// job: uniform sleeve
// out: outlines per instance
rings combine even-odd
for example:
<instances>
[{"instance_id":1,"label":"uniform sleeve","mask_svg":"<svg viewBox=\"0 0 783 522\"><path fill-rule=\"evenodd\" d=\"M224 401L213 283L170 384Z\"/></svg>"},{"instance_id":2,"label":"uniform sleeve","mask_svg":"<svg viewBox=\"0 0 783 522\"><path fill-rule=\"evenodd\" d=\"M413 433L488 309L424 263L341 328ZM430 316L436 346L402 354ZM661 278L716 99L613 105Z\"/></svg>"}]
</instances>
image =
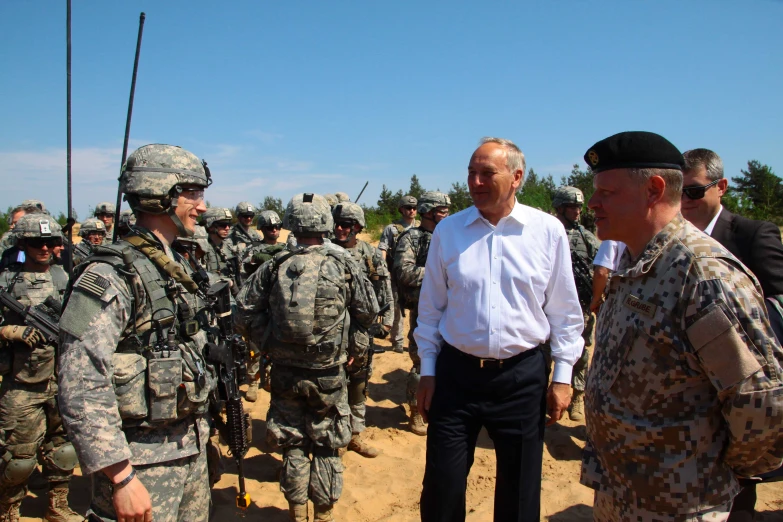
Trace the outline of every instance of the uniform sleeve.
<instances>
[{"instance_id":1,"label":"uniform sleeve","mask_svg":"<svg viewBox=\"0 0 783 522\"><path fill-rule=\"evenodd\" d=\"M393 242L393 225L387 225L383 231L380 240L379 244L377 248L380 250L388 251L389 247Z\"/></svg>"},{"instance_id":2,"label":"uniform sleeve","mask_svg":"<svg viewBox=\"0 0 783 522\"><path fill-rule=\"evenodd\" d=\"M751 279L737 268L728 275L698 283L689 299L684 325L687 338L705 373L717 391L722 407L722 414L730 433L723 459L739 476L751 476L777 469L783 460L783 388L781 384L781 364L783 352L772 332L761 296Z\"/></svg>"},{"instance_id":3,"label":"uniform sleeve","mask_svg":"<svg viewBox=\"0 0 783 522\"><path fill-rule=\"evenodd\" d=\"M95 473L108 466L131 458L131 452L123 430L113 384L114 372L113 357L121 334L131 317L131 295L126 282L117 275L112 267L106 264L93 264L76 281L71 295L60 321L60 348L58 373L59 407L64 426L76 450L83 474Z\"/></svg>"},{"instance_id":4,"label":"uniform sleeve","mask_svg":"<svg viewBox=\"0 0 783 522\"><path fill-rule=\"evenodd\" d=\"M373 262L379 280L375 283L376 289L376 294L378 298L378 303L379 309L389 304L389 308L381 315L381 324L390 327L393 325L394 315L394 306L390 274L385 262L382 258L379 250L374 248L373 251Z\"/></svg>"},{"instance_id":5,"label":"uniform sleeve","mask_svg":"<svg viewBox=\"0 0 783 522\"><path fill-rule=\"evenodd\" d=\"M395 251L395 257L393 266L397 280L401 284L410 287L420 287L424 279L425 267L416 265L416 260L417 252L415 252L410 234L405 234L400 239Z\"/></svg>"}]
</instances>

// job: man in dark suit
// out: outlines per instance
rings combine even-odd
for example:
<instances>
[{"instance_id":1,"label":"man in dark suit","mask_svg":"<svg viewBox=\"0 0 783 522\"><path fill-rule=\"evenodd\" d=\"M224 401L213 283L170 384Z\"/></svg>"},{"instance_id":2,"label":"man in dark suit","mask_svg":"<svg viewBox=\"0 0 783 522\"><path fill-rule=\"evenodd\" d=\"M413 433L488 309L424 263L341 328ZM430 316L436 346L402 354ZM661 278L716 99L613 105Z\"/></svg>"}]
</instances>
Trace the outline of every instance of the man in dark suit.
<instances>
[{"instance_id":1,"label":"man in dark suit","mask_svg":"<svg viewBox=\"0 0 783 522\"><path fill-rule=\"evenodd\" d=\"M771 222L752 220L732 213L721 206L721 198L728 190L728 180L724 177L722 160L714 151L700 148L684 152L685 162L681 211L685 218L723 245L754 273L762 287L773 329L781 323L776 324L776 313L771 307L770 298L783 295L783 245L779 229ZM729 522L744 522L754 520L756 496L755 482L745 482L744 487L734 501Z\"/></svg>"}]
</instances>

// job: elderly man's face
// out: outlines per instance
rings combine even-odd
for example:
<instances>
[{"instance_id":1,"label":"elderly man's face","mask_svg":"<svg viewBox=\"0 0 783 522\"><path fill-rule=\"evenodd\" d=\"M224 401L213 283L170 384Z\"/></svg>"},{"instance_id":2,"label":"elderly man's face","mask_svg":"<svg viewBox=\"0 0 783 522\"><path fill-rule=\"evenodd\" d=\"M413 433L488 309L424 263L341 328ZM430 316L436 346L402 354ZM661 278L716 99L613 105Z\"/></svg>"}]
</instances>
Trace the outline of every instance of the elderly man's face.
<instances>
[{"instance_id":1,"label":"elderly man's face","mask_svg":"<svg viewBox=\"0 0 783 522\"><path fill-rule=\"evenodd\" d=\"M645 219L648 209L648 205L646 183L631 176L628 169L612 169L595 174L593 182L595 191L588 203L588 207L594 211L598 237L602 240L608 239L627 242L633 239L638 232L638 227Z\"/></svg>"},{"instance_id":2,"label":"elderly man's face","mask_svg":"<svg viewBox=\"0 0 783 522\"><path fill-rule=\"evenodd\" d=\"M511 173L507 166L507 154L505 149L497 143L485 143L476 150L471 158L468 168L468 185L470 194L474 204L482 212L496 212L506 206L509 200L515 193L520 184L523 173Z\"/></svg>"}]
</instances>

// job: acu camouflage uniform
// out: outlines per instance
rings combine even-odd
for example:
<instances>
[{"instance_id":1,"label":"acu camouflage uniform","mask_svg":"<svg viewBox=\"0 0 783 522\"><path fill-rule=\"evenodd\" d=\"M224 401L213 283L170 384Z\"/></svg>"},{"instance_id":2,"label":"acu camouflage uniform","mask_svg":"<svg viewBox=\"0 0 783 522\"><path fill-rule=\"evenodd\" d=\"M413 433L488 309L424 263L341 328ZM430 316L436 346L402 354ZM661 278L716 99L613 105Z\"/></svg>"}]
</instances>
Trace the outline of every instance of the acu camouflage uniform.
<instances>
[{"instance_id":1,"label":"acu camouflage uniform","mask_svg":"<svg viewBox=\"0 0 783 522\"><path fill-rule=\"evenodd\" d=\"M418 311L418 302L425 271L425 265L432 236L432 232L424 229L419 226L408 230L399 236L394 255L393 267L398 299L396 305L403 309L407 309L410 314L410 321L408 337L408 351L413 363L409 376L406 393L407 400L412 411L417 411L417 404L416 393L420 377L421 360L418 355L418 349L413 333L417 327Z\"/></svg>"},{"instance_id":2,"label":"acu camouflage uniform","mask_svg":"<svg viewBox=\"0 0 783 522\"><path fill-rule=\"evenodd\" d=\"M227 239L229 240L240 259L244 256L245 250L251 246L261 242L263 240L256 230L250 225L246 231L240 223L236 223L232 228ZM251 204L242 202L236 208L237 218L242 211L255 213L255 209Z\"/></svg>"},{"instance_id":3,"label":"acu camouflage uniform","mask_svg":"<svg viewBox=\"0 0 783 522\"><path fill-rule=\"evenodd\" d=\"M391 278L379 251L363 240L357 240L356 246L344 249L351 255L364 274L372 284L379 308L390 305L381 317L380 324L389 328L393 324L394 312L394 305L391 286ZM372 375L372 368L367 365L360 366L353 364L348 369L348 398L351 411L351 426L353 434L358 434L364 431L366 427L366 400L365 393L367 374Z\"/></svg>"},{"instance_id":4,"label":"acu camouflage uniform","mask_svg":"<svg viewBox=\"0 0 783 522\"><path fill-rule=\"evenodd\" d=\"M769 325L759 285L752 273L722 246L678 215L652 239L635 262L626 251L607 288L607 297L598 317L596 350L589 373L586 392L587 443L584 450L581 483L597 491L596 499L607 496L627 519L650 520L685 520L685 516L712 510L714 515L739 492L737 476L751 476L780 467L783 456L783 388L780 381L782 352Z\"/></svg>"},{"instance_id":5,"label":"acu camouflage uniform","mask_svg":"<svg viewBox=\"0 0 783 522\"><path fill-rule=\"evenodd\" d=\"M55 374L55 346L47 345L31 348L23 342L0 341L0 373L2 377L0 392L0 467L5 468L0 477L0 511L4 512L8 505L21 501L27 494L27 479L37 465L36 455L42 456L44 476L48 479L50 489L66 488L77 463L75 453L64 430L58 407L58 387ZM68 283L68 276L60 266L54 265L46 272L25 272L20 264L16 265L0 274L0 286L12 295L25 307L40 305L50 296L60 303ZM2 313L2 325L24 325L24 319L4 309ZM10 466L17 470L12 474L8 472Z\"/></svg>"},{"instance_id":6,"label":"acu camouflage uniform","mask_svg":"<svg viewBox=\"0 0 783 522\"><path fill-rule=\"evenodd\" d=\"M354 364L362 365L370 344L366 330L374 320L378 310L372 286L345 250L330 244L300 247L296 252L277 253L274 261L265 264L249 278L238 297L238 326L247 338L258 339L262 350L268 352L273 362L271 377L271 400L267 420L267 440L273 447L282 449L284 460L280 481L281 490L292 506L303 506L310 498L316 506L332 506L342 493L344 467L337 450L347 446L351 438L350 411L347 399L345 364L350 356L355 358ZM328 205L322 197L316 196L322 212L328 215ZM324 216L323 234L331 228L331 216Z\"/></svg>"},{"instance_id":7,"label":"acu camouflage uniform","mask_svg":"<svg viewBox=\"0 0 783 522\"><path fill-rule=\"evenodd\" d=\"M398 301L397 286L394 282L394 274L393 270L394 254L398 236L410 229L420 225L420 221L416 220L409 226L404 220L400 219L387 226L382 233L378 248L386 252L386 257L387 267L392 278L392 290L393 302L395 303L393 324L390 333L390 339L393 347L398 347L400 352L402 348L404 324L401 307L397 305ZM416 200L412 198L414 205Z\"/></svg>"}]
</instances>

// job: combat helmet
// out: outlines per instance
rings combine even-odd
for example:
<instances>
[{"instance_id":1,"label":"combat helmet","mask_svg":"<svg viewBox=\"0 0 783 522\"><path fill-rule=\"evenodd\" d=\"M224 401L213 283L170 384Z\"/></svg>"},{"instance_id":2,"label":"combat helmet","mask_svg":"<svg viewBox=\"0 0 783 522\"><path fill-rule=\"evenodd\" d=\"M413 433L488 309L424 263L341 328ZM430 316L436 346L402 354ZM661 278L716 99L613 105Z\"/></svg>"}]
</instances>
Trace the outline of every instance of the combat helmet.
<instances>
[{"instance_id":1,"label":"combat helmet","mask_svg":"<svg viewBox=\"0 0 783 522\"><path fill-rule=\"evenodd\" d=\"M337 200L338 203L346 202L350 202L350 198L347 193L343 192L336 192L334 195Z\"/></svg>"},{"instance_id":2,"label":"combat helmet","mask_svg":"<svg viewBox=\"0 0 783 522\"><path fill-rule=\"evenodd\" d=\"M275 211L269 210L265 210L260 213L257 219L257 228L262 229L263 227L267 227L277 225L282 225L282 222L279 216Z\"/></svg>"},{"instance_id":3,"label":"combat helmet","mask_svg":"<svg viewBox=\"0 0 783 522\"><path fill-rule=\"evenodd\" d=\"M22 239L45 238L50 238L63 240L62 230L60 224L47 214L41 213L34 213L22 216L16 223L13 233L16 240Z\"/></svg>"},{"instance_id":4,"label":"combat helmet","mask_svg":"<svg viewBox=\"0 0 783 522\"><path fill-rule=\"evenodd\" d=\"M358 204L350 202L343 202L337 204L333 210L332 215L335 222L339 220L353 220L360 224L362 228L366 228L365 216L362 208Z\"/></svg>"},{"instance_id":5,"label":"combat helmet","mask_svg":"<svg viewBox=\"0 0 783 522\"><path fill-rule=\"evenodd\" d=\"M194 228L194 234L190 237L178 237L177 241L189 247L192 246L198 246L204 254L209 251L208 234L204 226L198 225L197 224Z\"/></svg>"},{"instance_id":6,"label":"combat helmet","mask_svg":"<svg viewBox=\"0 0 783 522\"><path fill-rule=\"evenodd\" d=\"M283 227L289 230L296 236L314 236L319 237L333 230L333 222L330 205L324 197L313 193L296 194L288 203L283 220Z\"/></svg>"},{"instance_id":7,"label":"combat helmet","mask_svg":"<svg viewBox=\"0 0 783 522\"><path fill-rule=\"evenodd\" d=\"M121 188L132 210L158 215L167 214L176 225L180 236L190 236L193 232L187 230L175 213L178 195L184 190L184 186L194 186L205 190L212 182L210 172L205 163L193 154L177 146L162 144L151 144L140 147L127 158L120 178Z\"/></svg>"},{"instance_id":8,"label":"combat helmet","mask_svg":"<svg viewBox=\"0 0 783 522\"><path fill-rule=\"evenodd\" d=\"M422 194L418 200L418 214L424 214L438 207L449 207L451 204L450 197L444 193L436 191L427 191Z\"/></svg>"},{"instance_id":9,"label":"combat helmet","mask_svg":"<svg viewBox=\"0 0 783 522\"><path fill-rule=\"evenodd\" d=\"M237 218L242 215L252 214L254 217L257 211L255 206L248 202L244 201L236 205L235 212Z\"/></svg>"},{"instance_id":10,"label":"combat helmet","mask_svg":"<svg viewBox=\"0 0 783 522\"><path fill-rule=\"evenodd\" d=\"M46 208L44 203L42 201L33 199L28 199L23 201L20 205L22 207L34 207L39 209L40 211L48 214L49 213Z\"/></svg>"},{"instance_id":11,"label":"combat helmet","mask_svg":"<svg viewBox=\"0 0 783 522\"><path fill-rule=\"evenodd\" d=\"M230 209L222 207L210 207L202 216L202 225L208 230L215 222L224 221L232 222L233 217Z\"/></svg>"},{"instance_id":12,"label":"combat helmet","mask_svg":"<svg viewBox=\"0 0 783 522\"><path fill-rule=\"evenodd\" d=\"M108 202L102 202L97 204L94 211L94 216L96 217L101 214L111 214L112 216L115 214L116 208L115 204Z\"/></svg>"},{"instance_id":13,"label":"combat helmet","mask_svg":"<svg viewBox=\"0 0 783 522\"><path fill-rule=\"evenodd\" d=\"M89 218L82 222L79 231L79 237L85 238L91 233L100 233L106 236L107 230L105 224L100 220L96 218Z\"/></svg>"},{"instance_id":14,"label":"combat helmet","mask_svg":"<svg viewBox=\"0 0 783 522\"><path fill-rule=\"evenodd\" d=\"M582 206L584 203L584 196L581 190L577 188L569 186L561 186L556 189L552 199L552 207L557 208L564 205L577 205Z\"/></svg>"},{"instance_id":15,"label":"combat helmet","mask_svg":"<svg viewBox=\"0 0 783 522\"><path fill-rule=\"evenodd\" d=\"M331 207L333 207L339 202L335 195L330 193L323 196Z\"/></svg>"},{"instance_id":16,"label":"combat helmet","mask_svg":"<svg viewBox=\"0 0 783 522\"><path fill-rule=\"evenodd\" d=\"M411 195L402 196L398 202L397 208L401 208L407 206L417 207L418 203L417 199Z\"/></svg>"}]
</instances>

